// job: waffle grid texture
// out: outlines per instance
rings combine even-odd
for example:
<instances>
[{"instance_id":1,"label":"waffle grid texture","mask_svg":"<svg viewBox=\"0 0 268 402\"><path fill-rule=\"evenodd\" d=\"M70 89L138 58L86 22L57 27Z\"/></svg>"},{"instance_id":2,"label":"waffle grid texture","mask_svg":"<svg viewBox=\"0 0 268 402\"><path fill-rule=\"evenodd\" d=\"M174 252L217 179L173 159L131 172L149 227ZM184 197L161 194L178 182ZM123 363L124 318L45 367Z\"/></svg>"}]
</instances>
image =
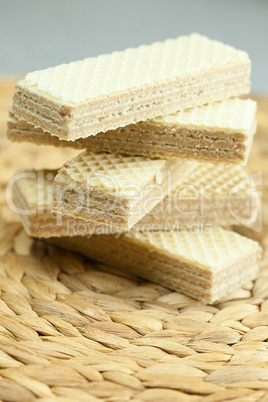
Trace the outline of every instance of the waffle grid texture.
<instances>
[{"instance_id":1,"label":"waffle grid texture","mask_svg":"<svg viewBox=\"0 0 268 402\"><path fill-rule=\"evenodd\" d=\"M22 80L18 82L13 98L13 107L15 115L60 138L72 141L124 126L178 110L220 100L247 93L250 86L249 78L251 65L247 53L240 51L216 41L212 41L198 34L192 35L155 43L151 45L105 55L30 73Z\"/></svg>"},{"instance_id":2,"label":"waffle grid texture","mask_svg":"<svg viewBox=\"0 0 268 402\"><path fill-rule=\"evenodd\" d=\"M205 105L186 109L178 112L157 117L149 122L165 125L175 126L204 129L208 128L212 130L217 130L222 129L226 134L230 132L240 132L249 135L251 129L257 106L256 102L250 99L245 100L245 99L236 98L234 99L229 99L219 102L215 102Z\"/></svg>"},{"instance_id":3,"label":"waffle grid texture","mask_svg":"<svg viewBox=\"0 0 268 402\"><path fill-rule=\"evenodd\" d=\"M183 36L176 39L170 39L163 42L156 42L151 45L144 45L137 48L130 48L126 50L79 61L29 73L20 84L38 93L48 96L61 104L74 106L92 99L97 99L128 90L138 88L157 82L161 83L181 76L182 79L200 72L205 72L213 67L226 66L232 63L249 62L247 53L226 45L220 42L211 40L198 34L193 34L188 36Z\"/></svg>"},{"instance_id":4,"label":"waffle grid texture","mask_svg":"<svg viewBox=\"0 0 268 402\"><path fill-rule=\"evenodd\" d=\"M64 165L59 171L56 177L56 182L61 182L62 175L64 174L62 182L68 184L65 182L65 173L68 177L70 182L76 183L87 186L91 188L95 188L106 189L114 192L123 190L125 194L132 193L138 186L142 186L153 179L157 172L165 165L166 161L158 159L154 160L144 157L137 157L102 153L96 154L88 150L77 156L74 160Z\"/></svg>"},{"instance_id":5,"label":"waffle grid texture","mask_svg":"<svg viewBox=\"0 0 268 402\"><path fill-rule=\"evenodd\" d=\"M213 164L209 163L198 163L188 175L183 179L182 183L169 194L158 204L139 222L138 227L142 230L146 223L150 228L145 231L162 230L177 230L184 225L207 223L211 225L225 226L236 224L241 218L251 225L256 221L260 205L259 193L255 191L255 182L245 170L244 168L238 165Z\"/></svg>"},{"instance_id":6,"label":"waffle grid texture","mask_svg":"<svg viewBox=\"0 0 268 402\"><path fill-rule=\"evenodd\" d=\"M168 256L174 257L203 268L215 273L223 270L237 263L243 259L256 253L260 248L257 242L241 236L234 232L229 231L216 227L211 234L196 233L171 233L167 232L153 233L143 233L137 232L123 234L125 237L146 247L151 251L155 250Z\"/></svg>"},{"instance_id":7,"label":"waffle grid texture","mask_svg":"<svg viewBox=\"0 0 268 402\"><path fill-rule=\"evenodd\" d=\"M241 184L241 189L237 195L241 196L247 194L249 197L251 189L249 181L250 177L242 167L238 165L213 164L211 163L199 163L189 175L183 180L180 192L180 196L190 197L193 193L192 190L204 190L207 197L217 196L221 196L225 199L227 198L230 191L235 188L239 189ZM171 197L172 197L176 191L176 189L172 192Z\"/></svg>"},{"instance_id":8,"label":"waffle grid texture","mask_svg":"<svg viewBox=\"0 0 268 402\"><path fill-rule=\"evenodd\" d=\"M96 154L86 150L71 161L66 163L58 172L53 183L53 212L66 216L83 219L91 222L114 226L124 232L130 229L173 189L183 178L191 167L192 163L179 159L168 161L161 159L151 159L143 157L133 157L104 153Z\"/></svg>"}]
</instances>

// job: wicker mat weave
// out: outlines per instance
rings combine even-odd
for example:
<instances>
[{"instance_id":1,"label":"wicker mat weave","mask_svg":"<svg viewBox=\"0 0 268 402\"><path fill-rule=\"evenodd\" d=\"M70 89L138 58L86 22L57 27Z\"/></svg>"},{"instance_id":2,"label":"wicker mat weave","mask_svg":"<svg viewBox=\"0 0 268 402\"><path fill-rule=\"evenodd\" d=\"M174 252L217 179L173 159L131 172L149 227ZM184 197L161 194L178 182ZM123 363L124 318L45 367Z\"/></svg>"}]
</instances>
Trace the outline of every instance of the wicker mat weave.
<instances>
[{"instance_id":1,"label":"wicker mat weave","mask_svg":"<svg viewBox=\"0 0 268 402\"><path fill-rule=\"evenodd\" d=\"M5 184L16 169L28 167L57 167L77 152L71 150L11 144L5 138L5 123L8 105L13 89L13 82L1 82L0 87L0 188L0 292L0 399L4 401L110 401L226 401L268 401L268 255L265 250L259 277L254 283L250 282L212 306L205 305L179 293L172 292L160 286L127 276L114 269L91 262L76 254L64 251L27 237L18 220L5 205ZM268 148L265 142L265 132L268 127L268 99L259 98L259 128L250 162L251 171L266 167L263 179L263 209L264 229L261 234L252 232L247 234L258 238L265 248L268 244L267 231L268 216L267 212L268 198L267 164Z\"/></svg>"}]
</instances>

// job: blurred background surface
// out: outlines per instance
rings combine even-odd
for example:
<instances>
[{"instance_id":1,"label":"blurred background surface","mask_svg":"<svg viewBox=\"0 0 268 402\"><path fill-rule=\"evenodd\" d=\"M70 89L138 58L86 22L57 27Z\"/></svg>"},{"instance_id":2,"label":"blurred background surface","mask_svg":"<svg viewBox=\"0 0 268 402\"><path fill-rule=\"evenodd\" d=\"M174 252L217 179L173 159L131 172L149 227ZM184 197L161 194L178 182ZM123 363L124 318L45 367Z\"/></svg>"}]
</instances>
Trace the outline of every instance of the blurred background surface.
<instances>
[{"instance_id":1,"label":"blurred background surface","mask_svg":"<svg viewBox=\"0 0 268 402\"><path fill-rule=\"evenodd\" d=\"M249 53L253 63L252 68L252 91L262 93L268 93L268 53L267 49L268 33L268 0L262 0L45 0L0 0L0 75L21 75L31 71L71 61L140 45L193 32L197 32L232 45Z\"/></svg>"}]
</instances>

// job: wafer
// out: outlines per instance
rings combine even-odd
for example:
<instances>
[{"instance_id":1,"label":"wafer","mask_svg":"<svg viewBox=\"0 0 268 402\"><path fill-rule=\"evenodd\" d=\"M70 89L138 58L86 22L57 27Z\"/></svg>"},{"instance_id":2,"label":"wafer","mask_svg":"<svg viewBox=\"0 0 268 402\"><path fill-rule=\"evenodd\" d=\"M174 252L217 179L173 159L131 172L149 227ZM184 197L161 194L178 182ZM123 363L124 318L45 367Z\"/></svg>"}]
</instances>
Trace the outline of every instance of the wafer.
<instances>
[{"instance_id":1,"label":"wafer","mask_svg":"<svg viewBox=\"0 0 268 402\"><path fill-rule=\"evenodd\" d=\"M53 183L53 209L56 213L97 223L103 223L124 231L131 229L134 225L170 192L174 189L193 166L194 162L177 159L168 161L161 159L151 159L144 157L139 157L102 153L97 154L90 151L85 151L63 166L58 172Z\"/></svg>"},{"instance_id":2,"label":"wafer","mask_svg":"<svg viewBox=\"0 0 268 402\"><path fill-rule=\"evenodd\" d=\"M230 166L203 164L197 164L186 176L176 189L158 204L133 227L131 231L183 231L191 229L200 230L208 229L214 226L229 226L235 224L246 223L248 227L256 219L260 203L258 193L253 191L248 182L249 178L244 169L238 166L234 170ZM52 210L53 197L52 192L52 186L57 170L43 170L39 171L24 171L14 176L13 201L16 211L20 215L24 228L30 236L46 238L56 236L85 236L95 234L107 234L117 232L115 228L99 223L87 222L78 218L72 218L64 216L60 219ZM242 190L236 187L241 183L247 186ZM254 183L250 185L254 188Z\"/></svg>"},{"instance_id":3,"label":"wafer","mask_svg":"<svg viewBox=\"0 0 268 402\"><path fill-rule=\"evenodd\" d=\"M94 225L87 221L87 231L84 230L85 222L78 218L74 219L67 217L59 217L52 212L53 197L52 188L53 181L57 173L57 170L42 170L38 171L32 170L25 170L14 175L11 183L12 187L11 190L12 210L19 215L25 230L28 235L36 237L69 236L73 236L78 234L87 235L93 232L97 232ZM106 228L99 225L98 229L104 233ZM73 229L75 226L75 232Z\"/></svg>"},{"instance_id":4,"label":"wafer","mask_svg":"<svg viewBox=\"0 0 268 402\"><path fill-rule=\"evenodd\" d=\"M25 230L28 235L41 238L69 236L75 236L80 235L85 236L93 234L108 234L121 232L123 228L99 222L94 222L68 216L64 216L54 213L52 208L53 202L53 182L59 170L26 170L17 173L13 176L11 184L11 194L12 210L19 215Z\"/></svg>"},{"instance_id":5,"label":"wafer","mask_svg":"<svg viewBox=\"0 0 268 402\"><path fill-rule=\"evenodd\" d=\"M253 178L239 165L235 166L222 164L198 163L194 169L187 175L179 186L175 189L158 204L139 222L135 226L136 230L146 231L167 230L172 231L195 226L199 227L206 224L219 226L240 225L240 224L250 226L256 221L260 205L260 198Z\"/></svg>"},{"instance_id":6,"label":"wafer","mask_svg":"<svg viewBox=\"0 0 268 402\"><path fill-rule=\"evenodd\" d=\"M124 234L117 238L111 235L105 236L93 236L89 238L78 237L68 238L52 238L52 242L65 248L72 249L98 261L124 270L154 282L201 300L212 303L231 291L256 277L258 270L258 262L261 256L261 249L258 243L239 234L216 227L212 233L172 233L168 232L152 233L139 233L135 232Z\"/></svg>"},{"instance_id":7,"label":"wafer","mask_svg":"<svg viewBox=\"0 0 268 402\"><path fill-rule=\"evenodd\" d=\"M124 127L73 141L62 140L22 120L16 118L11 108L9 112L7 136L11 141L20 142L26 141L41 145L53 145L59 147L73 147L79 149L90 149L95 152L124 153L130 155L139 155L151 157L161 157L165 159L179 157L186 159L195 159L200 161L225 162L245 165L247 161L252 142L256 129L256 101L235 98L222 101L181 111Z\"/></svg>"},{"instance_id":8,"label":"wafer","mask_svg":"<svg viewBox=\"0 0 268 402\"><path fill-rule=\"evenodd\" d=\"M190 35L129 49L54 67L27 74L25 78L17 83L13 99L13 108L16 116L62 139L73 141L78 138L83 138L165 114L247 93L250 88L249 80L251 64L247 53L197 34Z\"/></svg>"}]
</instances>

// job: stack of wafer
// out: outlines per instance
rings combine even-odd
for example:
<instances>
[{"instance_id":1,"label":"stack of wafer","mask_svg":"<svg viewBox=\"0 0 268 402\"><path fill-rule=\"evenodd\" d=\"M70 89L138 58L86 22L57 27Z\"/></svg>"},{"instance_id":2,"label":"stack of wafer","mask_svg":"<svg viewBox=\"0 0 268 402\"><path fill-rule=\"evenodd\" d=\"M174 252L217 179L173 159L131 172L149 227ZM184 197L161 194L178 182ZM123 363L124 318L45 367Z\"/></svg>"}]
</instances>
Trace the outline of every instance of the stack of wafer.
<instances>
[{"instance_id":1,"label":"stack of wafer","mask_svg":"<svg viewBox=\"0 0 268 402\"><path fill-rule=\"evenodd\" d=\"M244 169L256 129L256 101L238 98L249 92L251 63L247 53L197 34L169 40L83 60L27 74L16 86L9 112L8 137L11 141L76 148L84 151L55 171L49 170L16 172L12 184L13 201L27 233L32 236L46 239L64 248L72 249L98 261L103 262L202 300L212 303L237 287L256 277L261 253L260 244L223 227L244 222L251 225L257 217L260 202Z\"/></svg>"}]
</instances>

